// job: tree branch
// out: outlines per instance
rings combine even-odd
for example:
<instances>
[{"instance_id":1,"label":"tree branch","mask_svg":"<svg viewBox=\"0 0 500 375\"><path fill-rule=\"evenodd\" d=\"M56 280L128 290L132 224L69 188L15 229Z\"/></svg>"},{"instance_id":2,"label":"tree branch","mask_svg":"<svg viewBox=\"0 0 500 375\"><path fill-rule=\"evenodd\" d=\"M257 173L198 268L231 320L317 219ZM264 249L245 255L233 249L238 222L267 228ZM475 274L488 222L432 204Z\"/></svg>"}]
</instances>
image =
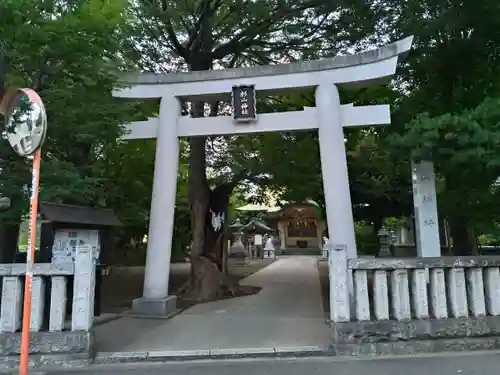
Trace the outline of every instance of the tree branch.
<instances>
[{"instance_id":1,"label":"tree branch","mask_svg":"<svg viewBox=\"0 0 500 375\"><path fill-rule=\"evenodd\" d=\"M167 34L169 40L172 44L177 54L187 61L187 49L181 45L176 35L170 18L167 13L168 13L168 4L167 0L162 0L161 3L162 16L161 18L164 22Z\"/></svg>"},{"instance_id":2,"label":"tree branch","mask_svg":"<svg viewBox=\"0 0 500 375\"><path fill-rule=\"evenodd\" d=\"M212 5L212 0L203 0L199 2L197 11L194 13L197 13L193 16L198 18L192 29L189 33L188 41L186 47L187 51L191 51L191 50L196 44L195 42L199 41L199 39L203 39L201 33L203 25L209 20L211 20L213 16L219 7L223 5L224 1L222 0L215 0Z\"/></svg>"},{"instance_id":3,"label":"tree branch","mask_svg":"<svg viewBox=\"0 0 500 375\"><path fill-rule=\"evenodd\" d=\"M264 19L260 19L253 24L246 27L246 29L242 31L226 43L218 47L213 51L212 58L215 60L221 59L229 54L240 53L246 50L255 44L255 39L265 32L268 32L270 27L274 24L279 24L279 21L290 17L294 14L300 13L311 7L311 4L307 3L296 7L289 7L285 8L279 5L275 9L270 12L270 16Z\"/></svg>"},{"instance_id":4,"label":"tree branch","mask_svg":"<svg viewBox=\"0 0 500 375\"><path fill-rule=\"evenodd\" d=\"M243 181L248 180L246 181L261 182L256 178L265 174L265 171L259 170L259 168L253 168L251 171L247 170L242 170L234 174L232 179L231 180L228 185L232 187L234 189L237 185Z\"/></svg>"}]
</instances>

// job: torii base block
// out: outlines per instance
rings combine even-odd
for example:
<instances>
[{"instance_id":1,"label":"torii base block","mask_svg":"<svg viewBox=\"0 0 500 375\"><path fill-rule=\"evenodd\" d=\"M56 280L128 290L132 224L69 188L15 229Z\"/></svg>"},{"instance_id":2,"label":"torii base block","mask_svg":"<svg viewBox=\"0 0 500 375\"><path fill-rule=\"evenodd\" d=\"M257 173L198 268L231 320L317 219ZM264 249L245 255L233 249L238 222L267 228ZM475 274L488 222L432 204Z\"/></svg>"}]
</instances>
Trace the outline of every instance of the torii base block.
<instances>
[{"instance_id":1,"label":"torii base block","mask_svg":"<svg viewBox=\"0 0 500 375\"><path fill-rule=\"evenodd\" d=\"M132 311L132 315L144 317L159 318L169 318L178 312L177 303L177 296L168 296L167 298L161 299L149 299L142 297L133 300Z\"/></svg>"}]
</instances>

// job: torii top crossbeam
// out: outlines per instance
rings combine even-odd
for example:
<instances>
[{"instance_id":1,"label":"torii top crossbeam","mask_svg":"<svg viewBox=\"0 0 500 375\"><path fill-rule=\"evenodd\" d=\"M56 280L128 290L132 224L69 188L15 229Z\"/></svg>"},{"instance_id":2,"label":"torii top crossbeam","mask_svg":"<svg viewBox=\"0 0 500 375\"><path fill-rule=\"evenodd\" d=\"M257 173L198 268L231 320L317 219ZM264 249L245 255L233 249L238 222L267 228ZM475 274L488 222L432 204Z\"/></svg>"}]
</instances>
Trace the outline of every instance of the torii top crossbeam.
<instances>
[{"instance_id":1,"label":"torii top crossbeam","mask_svg":"<svg viewBox=\"0 0 500 375\"><path fill-rule=\"evenodd\" d=\"M129 98L160 98L166 93L181 98L188 98L208 96L213 99L224 98L230 93L234 84L243 85L253 84L258 92L270 94L289 89L311 88L327 81L342 87L355 88L362 88L389 78L394 75L398 59L408 53L412 44L413 36L404 39L377 49L370 50L362 53L312 61L302 61L286 64L271 65L248 68L237 68L221 70L199 71L161 74L143 73L128 74L121 79L121 84L128 87L117 88L113 94L118 97Z\"/></svg>"}]
</instances>

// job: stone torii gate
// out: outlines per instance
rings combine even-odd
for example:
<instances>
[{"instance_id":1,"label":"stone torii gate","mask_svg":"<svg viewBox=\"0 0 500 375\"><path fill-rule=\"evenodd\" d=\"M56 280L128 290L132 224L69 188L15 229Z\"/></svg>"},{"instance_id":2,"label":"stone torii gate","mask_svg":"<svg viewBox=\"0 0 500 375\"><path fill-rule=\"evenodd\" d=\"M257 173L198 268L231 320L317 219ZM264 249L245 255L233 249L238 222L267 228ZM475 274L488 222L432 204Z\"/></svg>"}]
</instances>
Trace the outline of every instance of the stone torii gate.
<instances>
[{"instance_id":1,"label":"stone torii gate","mask_svg":"<svg viewBox=\"0 0 500 375\"><path fill-rule=\"evenodd\" d=\"M128 124L129 133L124 139L157 138L156 156L143 297L134 301L134 310L143 314L167 314L174 306L176 300L168 295L168 288L179 154L179 137L318 129L323 181L329 234L332 243L346 245L349 258L356 258L357 254L344 139L343 127L382 125L390 124L390 109L388 105L377 105L365 106L341 105L337 87L361 88L386 82L394 75L399 57L409 52L413 38L409 37L395 43L373 50L358 54L321 60L247 68L167 74L163 75L145 74L130 75L123 82L128 87L115 90L114 95L121 98L161 99L159 117ZM257 93L270 95L290 90L303 91L315 88L316 107L294 112L260 114L249 121L242 123L229 116L196 118L181 115L181 101L208 99L228 99L235 87L253 87Z\"/></svg>"}]
</instances>

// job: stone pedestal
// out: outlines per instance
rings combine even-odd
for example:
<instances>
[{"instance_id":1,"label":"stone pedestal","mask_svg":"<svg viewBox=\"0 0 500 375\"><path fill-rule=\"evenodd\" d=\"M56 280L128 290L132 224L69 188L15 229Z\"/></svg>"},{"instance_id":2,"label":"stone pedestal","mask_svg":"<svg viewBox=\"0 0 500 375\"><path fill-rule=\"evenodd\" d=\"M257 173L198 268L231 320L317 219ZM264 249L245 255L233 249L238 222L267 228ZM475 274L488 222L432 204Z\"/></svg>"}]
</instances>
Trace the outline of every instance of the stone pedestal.
<instances>
[{"instance_id":1,"label":"stone pedestal","mask_svg":"<svg viewBox=\"0 0 500 375\"><path fill-rule=\"evenodd\" d=\"M357 321L330 323L332 335L334 355L339 356L371 357L376 356L403 355L423 353L427 354L437 352L464 351L468 352L472 351L493 349L497 348L497 338L500 333L500 316L483 316L481 317L469 317L466 321L462 318L409 320L399 321L390 320L380 321Z\"/></svg>"},{"instance_id":2,"label":"stone pedestal","mask_svg":"<svg viewBox=\"0 0 500 375\"><path fill-rule=\"evenodd\" d=\"M29 357L29 374L39 374L52 373L52 371L45 372L44 370L59 368L79 368L90 365L96 352L95 337L95 333L92 329L91 331L79 331L73 332L69 331L57 332L30 332ZM18 331L14 333L2 333L0 336L0 373L18 374L21 341L21 335Z\"/></svg>"},{"instance_id":3,"label":"stone pedestal","mask_svg":"<svg viewBox=\"0 0 500 375\"><path fill-rule=\"evenodd\" d=\"M176 300L177 302L177 296L167 296L166 298L158 299L150 299L143 297L138 298L133 301L132 310L134 315L149 317L168 317L177 311Z\"/></svg>"}]
</instances>

